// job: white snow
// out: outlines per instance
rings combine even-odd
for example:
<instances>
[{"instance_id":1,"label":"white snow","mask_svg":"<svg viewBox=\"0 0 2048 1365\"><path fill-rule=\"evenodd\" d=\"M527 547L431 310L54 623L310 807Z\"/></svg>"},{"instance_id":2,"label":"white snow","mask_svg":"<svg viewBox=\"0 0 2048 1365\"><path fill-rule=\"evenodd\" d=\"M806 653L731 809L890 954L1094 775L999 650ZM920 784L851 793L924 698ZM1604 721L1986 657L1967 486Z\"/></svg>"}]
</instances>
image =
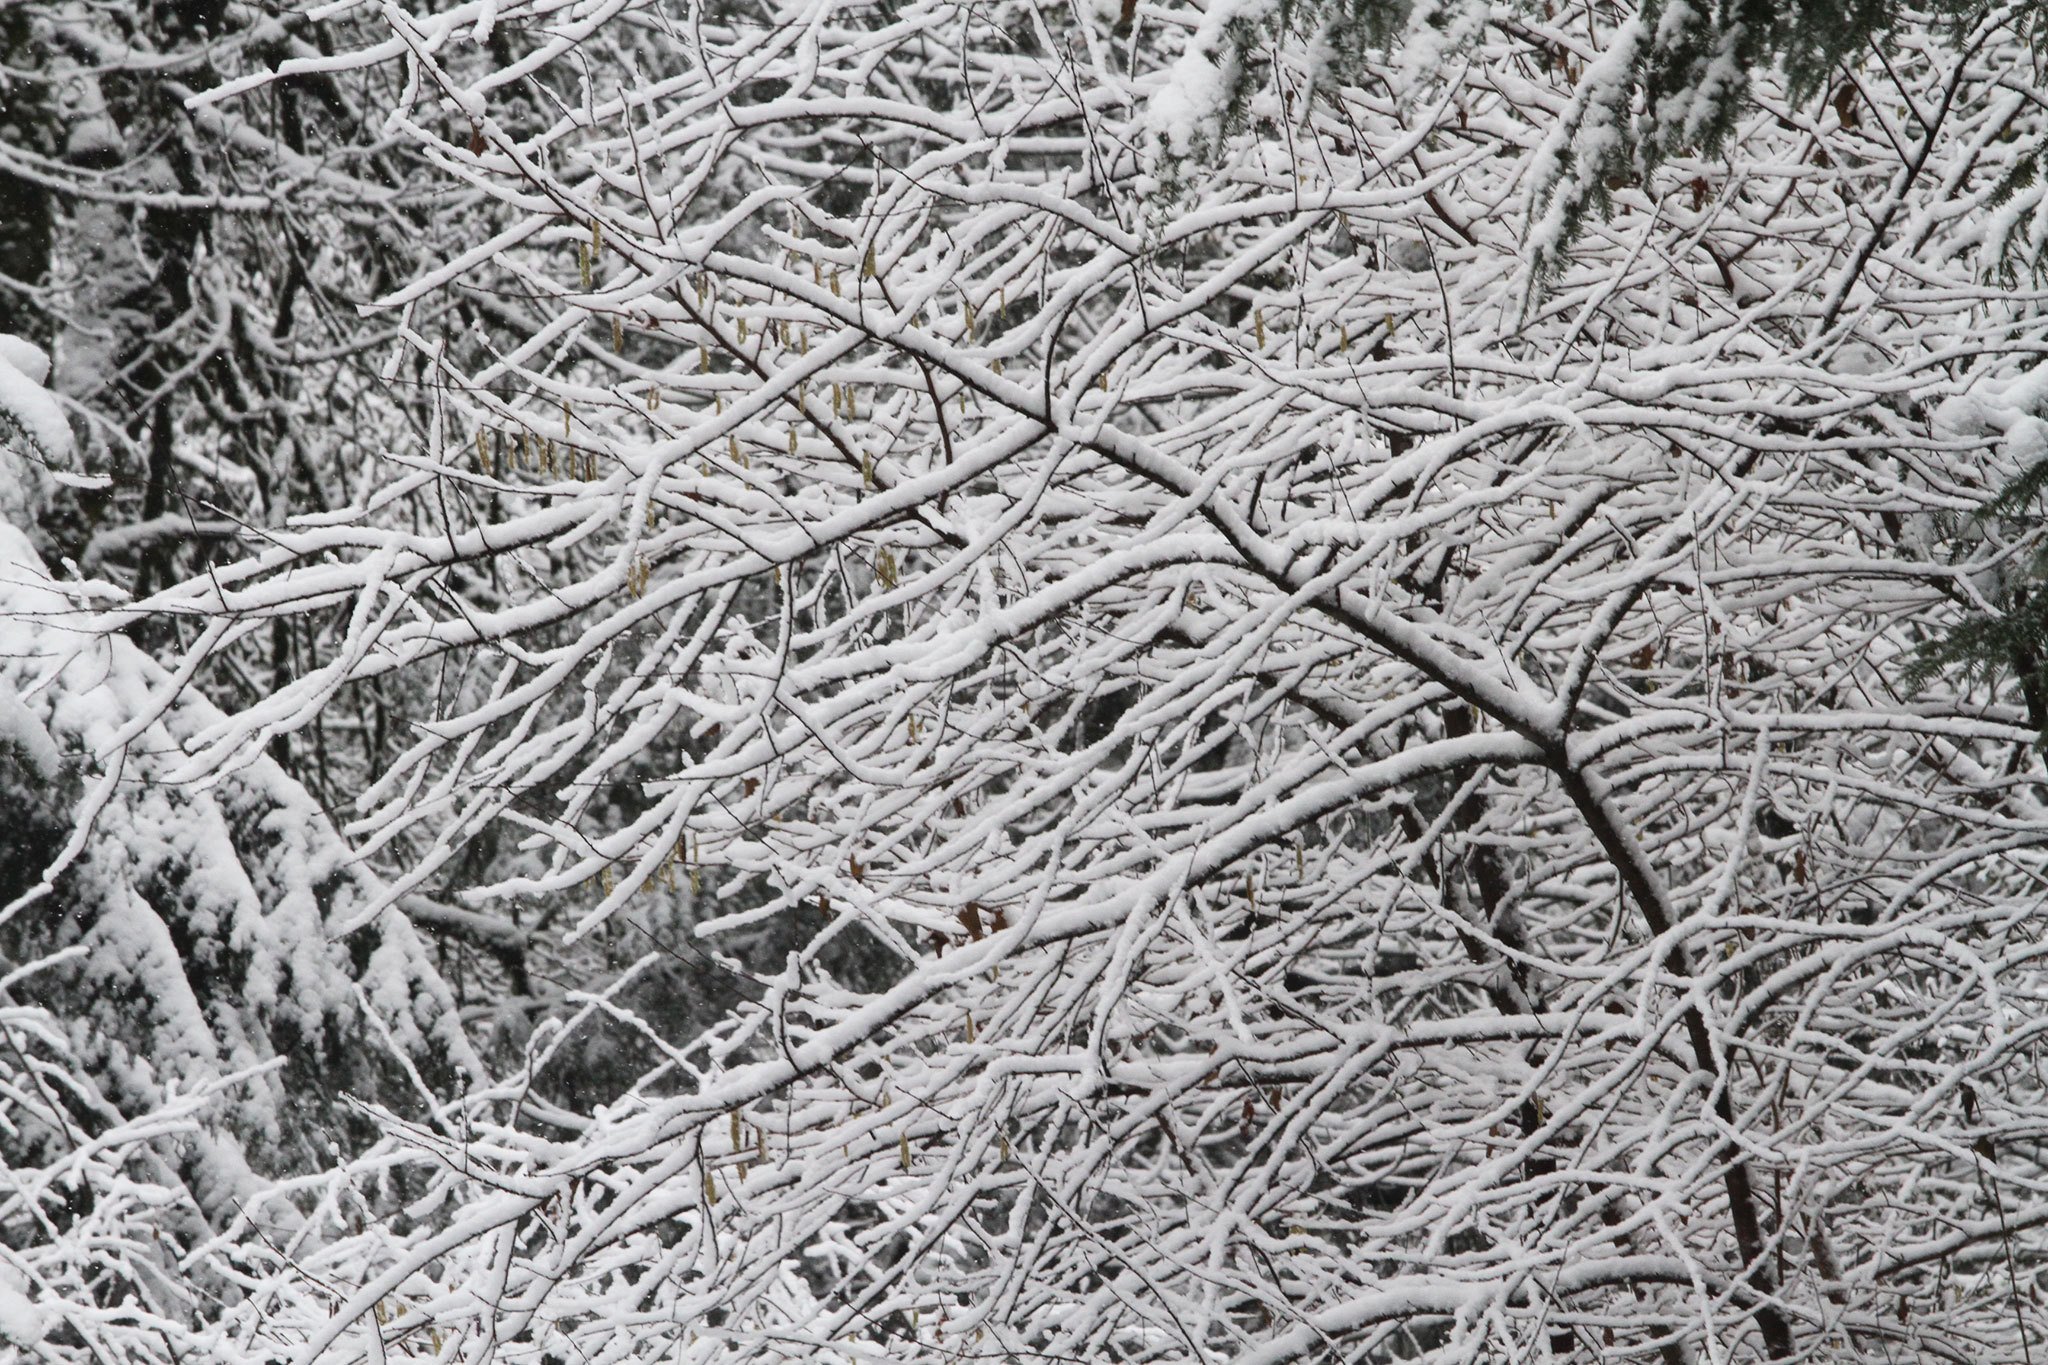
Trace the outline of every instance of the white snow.
<instances>
[{"instance_id":1,"label":"white snow","mask_svg":"<svg viewBox=\"0 0 2048 1365\"><path fill-rule=\"evenodd\" d=\"M1145 124L1158 152L1181 159L1212 143L1219 132L1219 122L1242 72L1242 61L1229 30L1234 23L1250 23L1266 16L1274 7L1274 0L1213 0L1181 54L1161 79L1146 105Z\"/></svg>"},{"instance_id":2,"label":"white snow","mask_svg":"<svg viewBox=\"0 0 2048 1365\"><path fill-rule=\"evenodd\" d=\"M55 1325L55 1315L36 1306L24 1291L26 1282L0 1264L0 1339L25 1350L35 1347L41 1343Z\"/></svg>"}]
</instances>

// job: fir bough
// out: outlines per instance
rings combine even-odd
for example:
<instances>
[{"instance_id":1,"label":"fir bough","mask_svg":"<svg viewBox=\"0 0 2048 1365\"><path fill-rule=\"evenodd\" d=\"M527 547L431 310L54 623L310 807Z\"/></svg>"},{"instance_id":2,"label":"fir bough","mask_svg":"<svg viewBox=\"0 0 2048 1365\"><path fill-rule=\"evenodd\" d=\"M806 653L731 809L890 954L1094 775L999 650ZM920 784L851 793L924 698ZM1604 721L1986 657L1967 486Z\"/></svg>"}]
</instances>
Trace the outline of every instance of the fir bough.
<instances>
[{"instance_id":1,"label":"fir bough","mask_svg":"<svg viewBox=\"0 0 2048 1365\"><path fill-rule=\"evenodd\" d=\"M2048 594L2041 591L2048 574L2048 547L2039 548L2000 593L1999 611L1969 613L1943 637L1921 643L1901 680L1910 692L1917 692L1938 677L1955 673L1964 684L1991 684L2009 672L2019 683L2032 725L2048 740ZM2036 502L2048 487L2048 459L2033 464L1975 513L1971 520L1980 525L1994 521L2019 522L2022 532L2040 527L2043 515Z\"/></svg>"}]
</instances>

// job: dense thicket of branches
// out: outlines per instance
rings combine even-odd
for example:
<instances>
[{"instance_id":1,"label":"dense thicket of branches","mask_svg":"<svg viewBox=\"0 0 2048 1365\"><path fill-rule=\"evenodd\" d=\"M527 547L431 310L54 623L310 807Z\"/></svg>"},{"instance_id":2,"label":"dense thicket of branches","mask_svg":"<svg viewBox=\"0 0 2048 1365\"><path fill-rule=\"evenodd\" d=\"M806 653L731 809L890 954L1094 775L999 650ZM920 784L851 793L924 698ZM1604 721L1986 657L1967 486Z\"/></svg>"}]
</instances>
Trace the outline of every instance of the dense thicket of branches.
<instances>
[{"instance_id":1,"label":"dense thicket of branches","mask_svg":"<svg viewBox=\"0 0 2048 1365\"><path fill-rule=\"evenodd\" d=\"M482 947L480 989L516 995L496 1081L361 1099L385 1136L216 1219L177 1265L205 1300L148 1300L165 1357L518 1361L1396 1360L2031 1359L2045 1321L2041 697L1997 672L1912 669L1959 622L2004 610L2035 549L2032 519L1972 515L2043 455L2041 102L2024 8L1899 17L1882 46L1848 41L1874 13L1758 27L1680 5L1420 6L1404 16L1234 0L1198 7L475 0L320 11L323 38L195 93L207 119L301 86L339 91L421 206L415 261L350 334L388 342L351 420L296 428L365 453L310 512L269 516L196 573L136 576L127 599L74 589L35 651L47 672L138 636L159 654L144 695L211 694L146 745L146 715L93 749L168 786L304 781L351 800L352 892L322 902L335 941L417 920ZM37 1328L53 1358L154 1350L125 1299L66 1269L71 1318ZM385 731L324 772L296 739L372 695ZM66 1228L16 1233L56 1174L17 1184L0 1229L65 1267ZM24 1018L45 1075L68 1057L57 996ZM51 1134L46 1097L0 1093Z\"/></svg>"}]
</instances>

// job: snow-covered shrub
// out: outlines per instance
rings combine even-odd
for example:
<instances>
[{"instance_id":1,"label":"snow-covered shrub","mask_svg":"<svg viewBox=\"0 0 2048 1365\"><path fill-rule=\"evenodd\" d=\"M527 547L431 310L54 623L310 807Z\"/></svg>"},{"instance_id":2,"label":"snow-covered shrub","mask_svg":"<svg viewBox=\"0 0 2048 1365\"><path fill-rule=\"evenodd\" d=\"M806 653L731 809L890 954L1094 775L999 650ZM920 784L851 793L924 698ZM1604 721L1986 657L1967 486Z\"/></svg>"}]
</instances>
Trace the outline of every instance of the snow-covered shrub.
<instances>
[{"instance_id":1,"label":"snow-covered shrub","mask_svg":"<svg viewBox=\"0 0 2048 1365\"><path fill-rule=\"evenodd\" d=\"M471 211L461 244L389 292L390 380L431 389L430 418L388 440L337 509L265 527L241 559L104 612L68 660L165 621L192 632L171 674L196 681L285 622L322 622L319 648L259 696L94 754L161 755L163 783L218 781L369 685L410 698L403 751L360 790L347 836L383 873L325 916L330 934L385 922L408 898L570 946L612 935L628 975L561 1001L644 1038L647 1074L613 1102L572 1112L537 1083L578 1034L552 1018L506 1047L525 1061L455 1104L382 1114L383 1142L299 1186L321 1231L251 1279L244 1349L358 1360L386 1351L494 1361L1429 1360L2025 1359L2041 1336L2043 769L2024 695L1960 678L1902 692L1903 667L2021 544L1940 538L2019 471L2004 433L1936 415L2011 392L2039 362L2044 194L2023 176L2045 134L2018 10L1904 27L1825 94L1747 71L1712 117L1643 100L1646 75L1738 39L1741 14L1609 5L1434 7L1347 28L1312 6L822 6L512 0L377 10L388 30L356 50L293 57L282 75L392 71L386 128ZM678 1031L629 993L637 956L721 1004Z\"/></svg>"}]
</instances>

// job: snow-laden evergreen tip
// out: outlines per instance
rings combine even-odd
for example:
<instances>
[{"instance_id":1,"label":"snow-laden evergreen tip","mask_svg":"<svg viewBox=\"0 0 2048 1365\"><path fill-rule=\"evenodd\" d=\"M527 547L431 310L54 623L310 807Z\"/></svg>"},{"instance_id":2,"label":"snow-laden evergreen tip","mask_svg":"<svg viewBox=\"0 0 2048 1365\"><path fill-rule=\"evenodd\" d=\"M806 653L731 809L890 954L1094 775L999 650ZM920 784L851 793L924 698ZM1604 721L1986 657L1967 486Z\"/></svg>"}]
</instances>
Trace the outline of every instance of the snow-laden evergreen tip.
<instances>
[{"instance_id":1,"label":"snow-laden evergreen tip","mask_svg":"<svg viewBox=\"0 0 2048 1365\"><path fill-rule=\"evenodd\" d=\"M0 1344L39 1359L219 1358L215 1325L261 1245L243 1246L259 1226L281 1245L310 1246L342 1229L340 1219L276 1197L283 1182L321 1167L337 1139L356 1145L368 1133L349 1096L423 1115L482 1071L457 1022L453 999L419 940L395 911L346 937L340 933L382 889L301 786L265 756L195 784L175 778L192 737L221 714L126 636L96 637L89 595L50 574L30 539L46 499L46 468L67 460L71 439L42 351L13 337L0 337L0 800L7 847L0 863Z\"/></svg>"}]
</instances>

